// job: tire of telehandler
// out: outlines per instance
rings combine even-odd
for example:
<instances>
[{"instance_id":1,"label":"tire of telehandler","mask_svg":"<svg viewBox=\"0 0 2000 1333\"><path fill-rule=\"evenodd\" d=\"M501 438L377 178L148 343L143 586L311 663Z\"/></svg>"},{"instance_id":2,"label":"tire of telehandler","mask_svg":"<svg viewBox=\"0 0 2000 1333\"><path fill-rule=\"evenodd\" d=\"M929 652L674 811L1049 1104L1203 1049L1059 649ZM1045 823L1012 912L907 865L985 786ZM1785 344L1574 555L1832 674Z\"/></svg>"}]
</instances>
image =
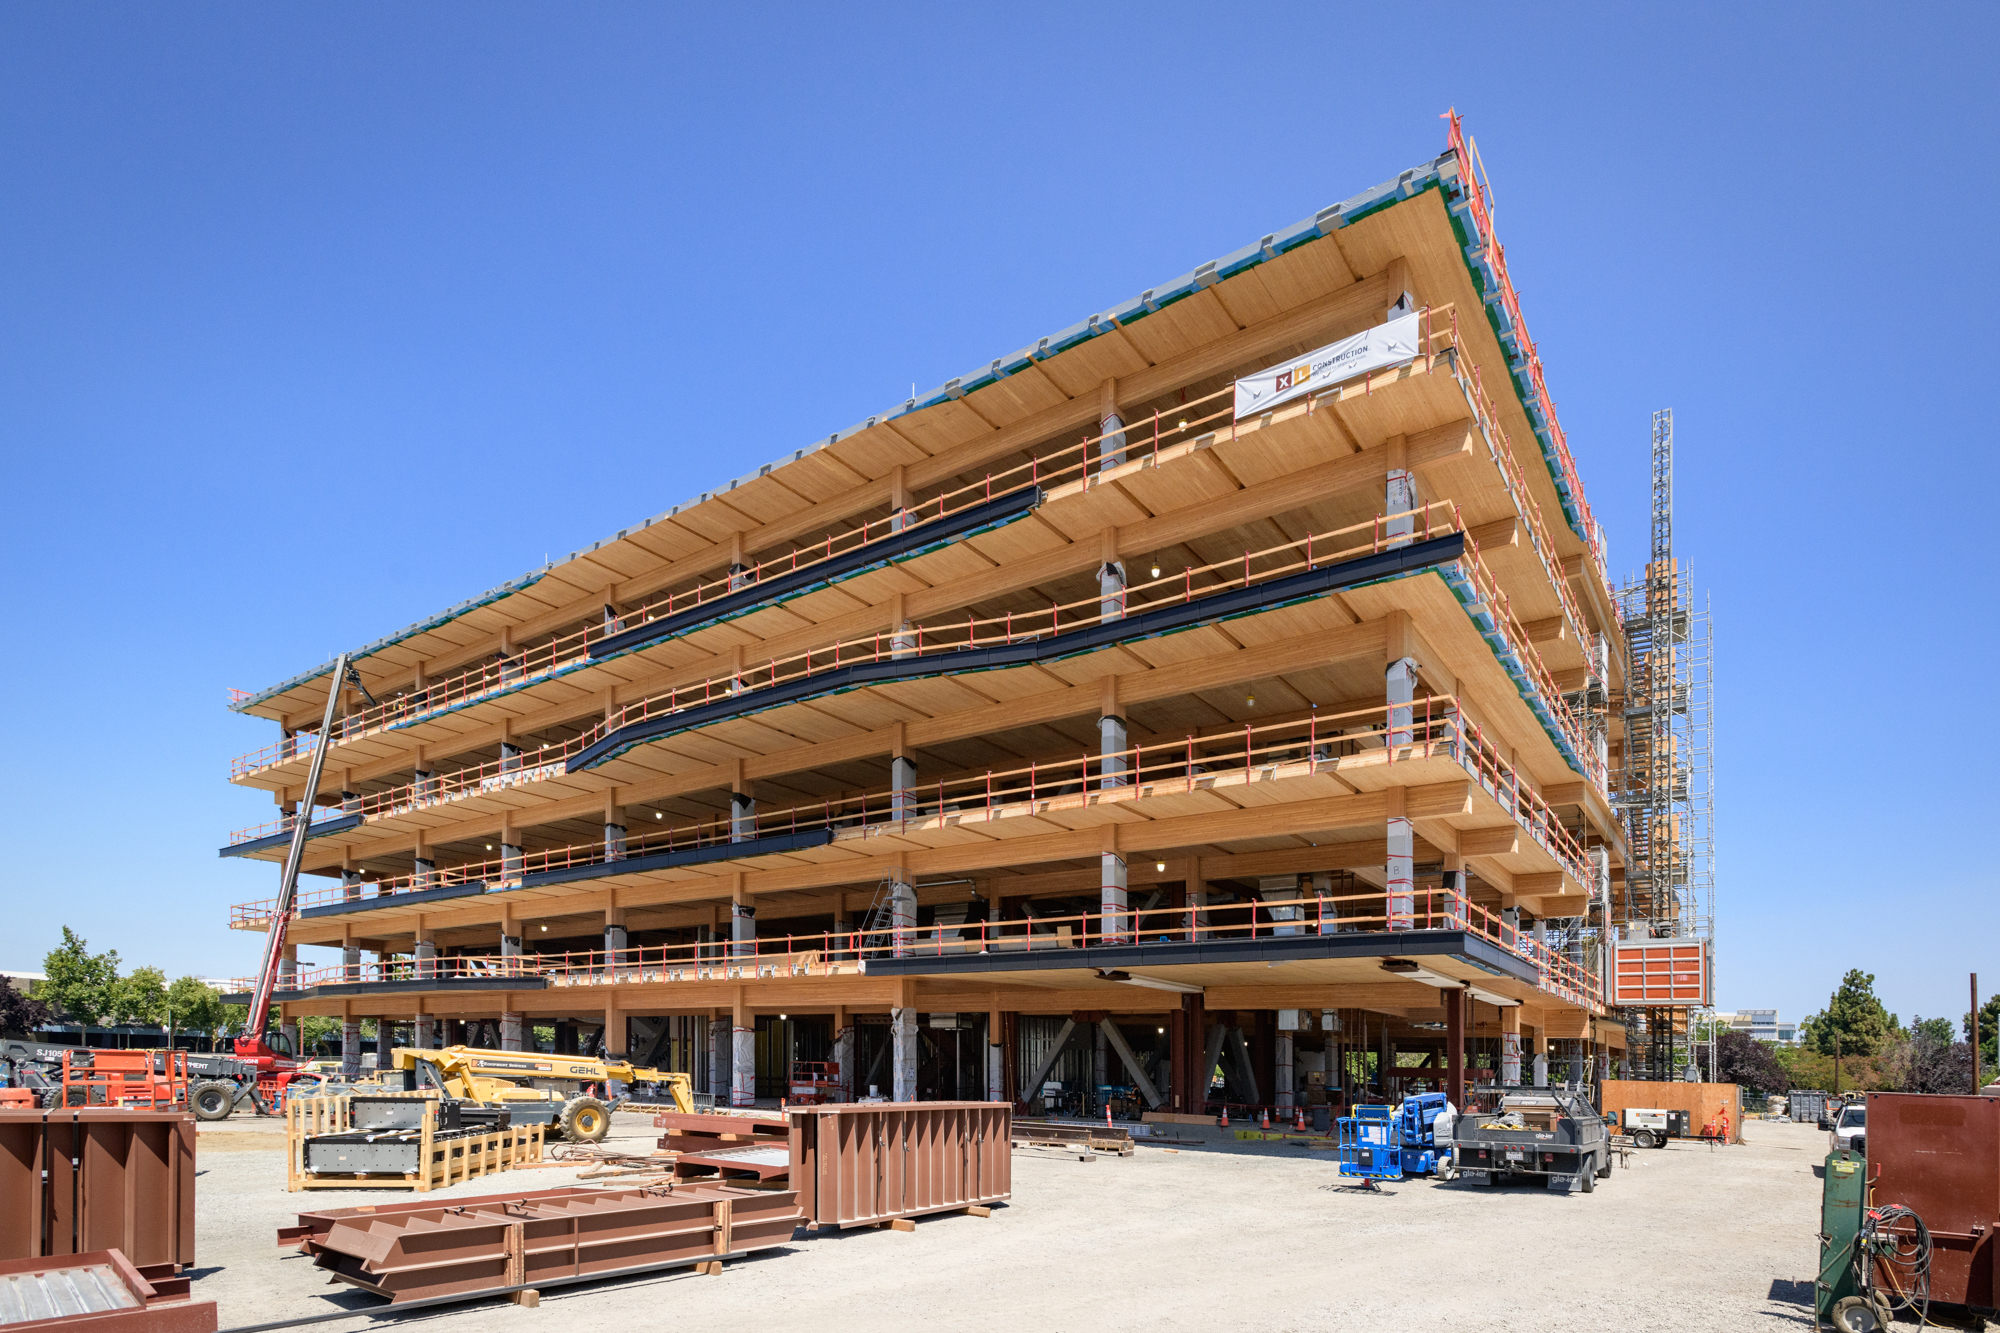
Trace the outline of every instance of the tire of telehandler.
<instances>
[{"instance_id":1,"label":"tire of telehandler","mask_svg":"<svg viewBox=\"0 0 2000 1333\"><path fill-rule=\"evenodd\" d=\"M565 1104L559 1118L559 1124L565 1139L575 1142L600 1142L607 1135L611 1120L610 1109L602 1099L589 1096L578 1096Z\"/></svg>"},{"instance_id":2,"label":"tire of telehandler","mask_svg":"<svg viewBox=\"0 0 2000 1333\"><path fill-rule=\"evenodd\" d=\"M224 1080L214 1080L195 1085L188 1093L189 1106L196 1118L203 1121L213 1121L227 1118L232 1112L240 1091L234 1083Z\"/></svg>"}]
</instances>

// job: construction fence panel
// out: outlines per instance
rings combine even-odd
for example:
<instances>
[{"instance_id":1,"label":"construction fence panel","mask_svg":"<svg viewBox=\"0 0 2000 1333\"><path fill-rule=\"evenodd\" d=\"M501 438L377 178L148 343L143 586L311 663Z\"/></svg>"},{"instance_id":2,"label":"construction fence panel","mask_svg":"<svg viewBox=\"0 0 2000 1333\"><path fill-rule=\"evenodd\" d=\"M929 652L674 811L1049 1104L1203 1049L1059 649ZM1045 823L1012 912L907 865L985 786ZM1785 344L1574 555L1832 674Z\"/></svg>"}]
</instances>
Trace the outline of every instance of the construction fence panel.
<instances>
[{"instance_id":1,"label":"construction fence panel","mask_svg":"<svg viewBox=\"0 0 2000 1333\"><path fill-rule=\"evenodd\" d=\"M195 1122L192 1115L179 1112L84 1107L46 1110L0 1110L0 1235L0 1259L24 1259L117 1249L139 1267L167 1264L189 1267L195 1262Z\"/></svg>"},{"instance_id":2,"label":"construction fence panel","mask_svg":"<svg viewBox=\"0 0 2000 1333\"><path fill-rule=\"evenodd\" d=\"M993 1102L839 1104L791 1110L792 1182L808 1222L827 1227L854 1226L998 1202L1011 1196L1011 1107Z\"/></svg>"}]
</instances>

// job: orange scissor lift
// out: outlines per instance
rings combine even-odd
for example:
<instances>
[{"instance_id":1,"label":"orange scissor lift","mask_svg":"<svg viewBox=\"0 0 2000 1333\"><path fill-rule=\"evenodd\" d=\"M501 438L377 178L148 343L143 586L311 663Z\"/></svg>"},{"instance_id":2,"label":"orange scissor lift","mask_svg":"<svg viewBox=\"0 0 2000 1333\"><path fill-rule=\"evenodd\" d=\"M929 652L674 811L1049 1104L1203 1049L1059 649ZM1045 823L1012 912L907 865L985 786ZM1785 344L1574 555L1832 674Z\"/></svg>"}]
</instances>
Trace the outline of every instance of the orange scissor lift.
<instances>
[{"instance_id":1,"label":"orange scissor lift","mask_svg":"<svg viewBox=\"0 0 2000 1333\"><path fill-rule=\"evenodd\" d=\"M168 1110L186 1106L188 1086L187 1053L183 1051L81 1049L64 1051L62 1063L63 1106L107 1106L134 1109Z\"/></svg>"}]
</instances>

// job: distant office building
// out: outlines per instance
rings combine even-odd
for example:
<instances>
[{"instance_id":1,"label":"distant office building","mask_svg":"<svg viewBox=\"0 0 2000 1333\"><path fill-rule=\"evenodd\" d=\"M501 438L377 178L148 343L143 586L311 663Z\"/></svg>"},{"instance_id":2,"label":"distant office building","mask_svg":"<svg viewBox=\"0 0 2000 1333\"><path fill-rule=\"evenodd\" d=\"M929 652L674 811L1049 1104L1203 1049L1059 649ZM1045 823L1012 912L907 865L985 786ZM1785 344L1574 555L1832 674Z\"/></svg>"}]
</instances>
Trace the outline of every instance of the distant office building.
<instances>
[{"instance_id":1,"label":"distant office building","mask_svg":"<svg viewBox=\"0 0 2000 1333\"><path fill-rule=\"evenodd\" d=\"M1750 1009L1736 1012L1721 1012L1716 1015L1717 1022L1731 1030L1745 1032L1754 1039L1784 1045L1794 1045L1798 1042L1797 1023L1780 1022L1777 1009Z\"/></svg>"}]
</instances>

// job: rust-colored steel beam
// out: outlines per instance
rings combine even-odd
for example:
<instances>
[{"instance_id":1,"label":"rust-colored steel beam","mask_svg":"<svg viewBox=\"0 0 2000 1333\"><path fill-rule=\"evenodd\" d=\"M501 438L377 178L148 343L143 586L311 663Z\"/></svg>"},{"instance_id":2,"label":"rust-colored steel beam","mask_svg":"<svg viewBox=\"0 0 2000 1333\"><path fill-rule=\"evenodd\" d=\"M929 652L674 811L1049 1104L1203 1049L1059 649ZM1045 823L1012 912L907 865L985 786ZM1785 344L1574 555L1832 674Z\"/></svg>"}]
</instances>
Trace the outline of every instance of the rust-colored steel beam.
<instances>
[{"instance_id":1,"label":"rust-colored steel beam","mask_svg":"<svg viewBox=\"0 0 2000 1333\"><path fill-rule=\"evenodd\" d=\"M1011 1197L1011 1106L996 1102L835 1103L791 1109L790 1181L808 1221L822 1227L853 1226L995 1203Z\"/></svg>"},{"instance_id":2,"label":"rust-colored steel beam","mask_svg":"<svg viewBox=\"0 0 2000 1333\"><path fill-rule=\"evenodd\" d=\"M170 1265L138 1267L116 1248L55 1257L0 1261L0 1324L11 1333L61 1329L65 1333L214 1333L218 1326L217 1303L189 1301L187 1281L169 1276Z\"/></svg>"},{"instance_id":3,"label":"rust-colored steel beam","mask_svg":"<svg viewBox=\"0 0 2000 1333\"><path fill-rule=\"evenodd\" d=\"M100 1107L41 1110L0 1110L0 1261L118 1249L139 1268L163 1264L191 1267L195 1260L195 1121L188 1113Z\"/></svg>"},{"instance_id":4,"label":"rust-colored steel beam","mask_svg":"<svg viewBox=\"0 0 2000 1333\"><path fill-rule=\"evenodd\" d=\"M305 1249L335 1278L402 1304L447 1297L463 1297L736 1257L788 1242L802 1218L792 1191L734 1189L724 1186L678 1184L629 1190L537 1191L538 1197L496 1196L480 1204L470 1200L366 1213L346 1209L320 1233L305 1237Z\"/></svg>"}]
</instances>

